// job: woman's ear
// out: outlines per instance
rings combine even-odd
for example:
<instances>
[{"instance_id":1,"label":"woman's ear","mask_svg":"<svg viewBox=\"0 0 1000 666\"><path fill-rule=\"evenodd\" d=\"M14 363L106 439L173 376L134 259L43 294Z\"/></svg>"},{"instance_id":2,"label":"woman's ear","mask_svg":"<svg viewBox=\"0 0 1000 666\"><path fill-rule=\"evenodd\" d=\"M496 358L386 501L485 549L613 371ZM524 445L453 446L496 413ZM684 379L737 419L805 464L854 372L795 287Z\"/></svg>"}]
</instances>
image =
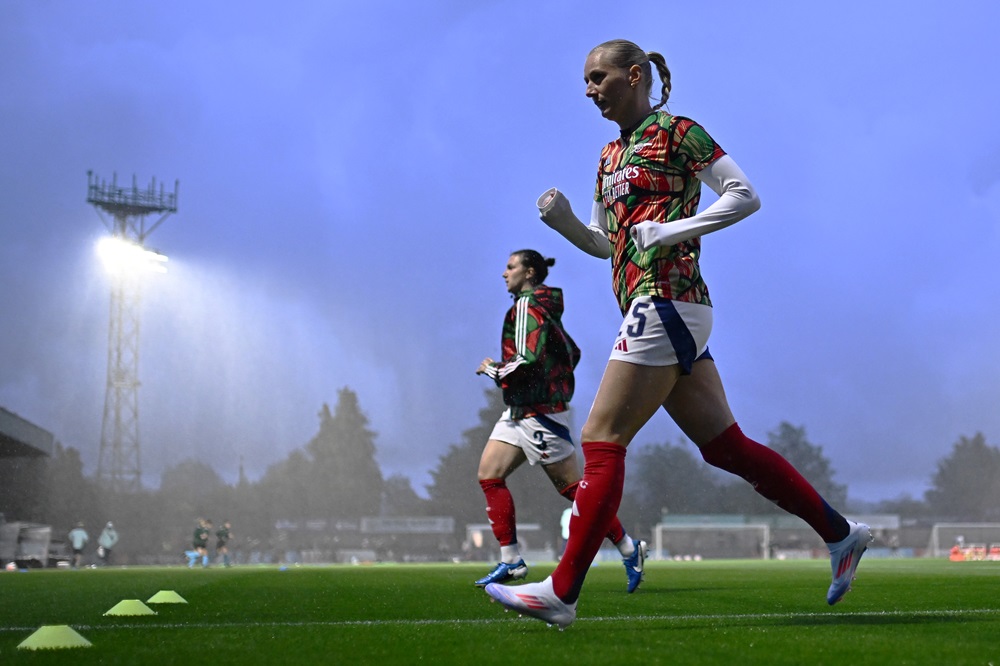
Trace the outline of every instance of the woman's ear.
<instances>
[{"instance_id":1,"label":"woman's ear","mask_svg":"<svg viewBox=\"0 0 1000 666\"><path fill-rule=\"evenodd\" d=\"M636 88L640 83L642 79L642 68L638 65L632 65L629 69L628 79L631 87Z\"/></svg>"}]
</instances>

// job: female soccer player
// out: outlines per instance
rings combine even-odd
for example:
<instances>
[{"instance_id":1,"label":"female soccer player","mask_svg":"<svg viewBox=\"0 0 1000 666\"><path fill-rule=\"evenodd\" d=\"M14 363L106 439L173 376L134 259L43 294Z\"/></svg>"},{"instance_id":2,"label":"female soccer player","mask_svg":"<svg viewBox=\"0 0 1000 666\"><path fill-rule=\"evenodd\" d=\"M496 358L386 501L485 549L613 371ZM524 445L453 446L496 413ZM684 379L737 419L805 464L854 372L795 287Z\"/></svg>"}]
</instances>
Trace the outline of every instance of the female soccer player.
<instances>
[{"instance_id":1,"label":"female soccer player","mask_svg":"<svg viewBox=\"0 0 1000 666\"><path fill-rule=\"evenodd\" d=\"M828 504L782 456L743 435L729 407L716 366L706 347L712 324L711 301L699 268L700 236L727 227L759 209L758 196L741 170L697 122L661 110L671 92L670 73L663 56L621 39L595 46L585 61L586 94L603 116L619 125L621 137L606 145L601 154L591 224L585 225L577 219L565 197L553 188L543 194L538 203L542 219L582 250L600 258L611 258L613 284L624 318L581 438L585 464L566 550L555 572L543 582L511 587L488 585L485 591L510 609L565 627L573 622L584 578L623 493L626 446L661 405L699 449L706 462L746 479L758 493L806 521L829 545L834 579L826 595L829 605L838 602L849 589L860 557L872 539L868 525L848 521ZM701 213L697 212L702 182L719 194L719 199ZM659 103L651 107L652 65L656 67L661 83Z\"/></svg>"},{"instance_id":2,"label":"female soccer player","mask_svg":"<svg viewBox=\"0 0 1000 666\"><path fill-rule=\"evenodd\" d=\"M561 290L542 284L555 260L527 248L511 254L502 277L515 302L504 318L501 341L502 361L498 363L491 358L484 359L475 372L493 379L502 390L506 409L500 417L483 450L478 471L479 483L486 497L488 519L501 548L501 560L491 572L474 583L479 586L525 578L528 571L517 544L514 500L504 480L523 463L540 464L560 494L572 503L578 490L580 478L579 466L571 436L567 409L574 390L574 369L580 358L579 349L562 326L563 301ZM642 582L647 543L629 537L612 511L605 533L622 555L627 575L627 592L632 593Z\"/></svg>"}]
</instances>

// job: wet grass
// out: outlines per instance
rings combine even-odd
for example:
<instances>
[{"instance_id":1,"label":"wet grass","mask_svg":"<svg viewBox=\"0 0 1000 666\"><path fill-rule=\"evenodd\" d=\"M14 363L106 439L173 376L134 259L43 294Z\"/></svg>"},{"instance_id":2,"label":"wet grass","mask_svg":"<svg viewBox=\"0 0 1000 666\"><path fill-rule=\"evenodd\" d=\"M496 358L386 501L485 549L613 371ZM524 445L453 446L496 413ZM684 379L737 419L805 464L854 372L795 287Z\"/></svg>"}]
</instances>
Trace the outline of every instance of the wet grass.
<instances>
[{"instance_id":1,"label":"wet grass","mask_svg":"<svg viewBox=\"0 0 1000 666\"><path fill-rule=\"evenodd\" d=\"M149 664L452 664L613 664L621 661L680 664L1000 664L1000 562L952 563L943 560L864 560L854 590L835 608L824 603L829 574L827 562L771 562L749 561L649 563L646 582L636 594L626 595L624 571L606 563L591 569L574 625L563 631L505 612L471 584L489 565L397 565L302 567L243 567L228 569L142 568L0 573L0 663ZM91 642L93 647L34 651L16 647L41 626L69 625ZM105 612L126 598L146 601L159 590L174 590L189 603L150 605L156 616L104 616ZM541 580L554 565L535 565L528 580Z\"/></svg>"}]
</instances>

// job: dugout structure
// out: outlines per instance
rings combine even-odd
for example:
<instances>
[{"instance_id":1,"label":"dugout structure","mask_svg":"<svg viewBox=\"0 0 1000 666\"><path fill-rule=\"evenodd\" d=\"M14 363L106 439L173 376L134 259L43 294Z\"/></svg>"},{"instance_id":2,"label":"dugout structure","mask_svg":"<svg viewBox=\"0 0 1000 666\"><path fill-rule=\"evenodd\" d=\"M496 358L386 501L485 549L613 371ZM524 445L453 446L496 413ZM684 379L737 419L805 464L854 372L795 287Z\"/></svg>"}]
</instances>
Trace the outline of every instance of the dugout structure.
<instances>
[{"instance_id":1,"label":"dugout structure","mask_svg":"<svg viewBox=\"0 0 1000 666\"><path fill-rule=\"evenodd\" d=\"M764 523L720 523L659 523L654 528L654 559L770 559L771 527Z\"/></svg>"},{"instance_id":2,"label":"dugout structure","mask_svg":"<svg viewBox=\"0 0 1000 666\"><path fill-rule=\"evenodd\" d=\"M47 566L50 558L51 526L16 520L20 517L36 514L44 503L46 462L55 452L55 438L51 433L0 406L0 566L14 561L19 566Z\"/></svg>"},{"instance_id":3,"label":"dugout structure","mask_svg":"<svg viewBox=\"0 0 1000 666\"><path fill-rule=\"evenodd\" d=\"M290 520L282 519L275 522L275 551L282 561L290 563L313 563L383 561L424 562L450 560L458 551L454 533L454 518L449 516L427 516L423 517L362 517L359 522L327 519Z\"/></svg>"},{"instance_id":4,"label":"dugout structure","mask_svg":"<svg viewBox=\"0 0 1000 666\"><path fill-rule=\"evenodd\" d=\"M948 557L952 547L957 545L964 548L969 548L980 546L985 550L994 545L1000 545L1000 523L935 523L932 528L927 550L926 557Z\"/></svg>"},{"instance_id":5,"label":"dugout structure","mask_svg":"<svg viewBox=\"0 0 1000 666\"><path fill-rule=\"evenodd\" d=\"M37 514L45 501L45 472L47 461L54 454L56 445L53 434L0 406L0 513L9 521L14 521Z\"/></svg>"}]
</instances>

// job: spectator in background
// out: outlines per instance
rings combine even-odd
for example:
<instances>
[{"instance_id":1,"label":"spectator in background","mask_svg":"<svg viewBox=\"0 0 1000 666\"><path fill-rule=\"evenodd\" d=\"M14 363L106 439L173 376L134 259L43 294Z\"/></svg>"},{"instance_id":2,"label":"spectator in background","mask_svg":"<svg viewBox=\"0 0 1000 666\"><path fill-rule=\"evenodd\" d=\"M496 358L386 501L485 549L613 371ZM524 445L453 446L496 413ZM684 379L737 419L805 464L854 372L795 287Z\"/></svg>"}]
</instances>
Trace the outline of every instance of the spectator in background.
<instances>
[{"instance_id":1,"label":"spectator in background","mask_svg":"<svg viewBox=\"0 0 1000 666\"><path fill-rule=\"evenodd\" d=\"M71 564L72 568L79 568L82 563L82 553L83 549L89 541L89 536L85 529L83 522L78 522L76 526L68 533L68 538L70 542L72 550L72 555Z\"/></svg>"},{"instance_id":2,"label":"spectator in background","mask_svg":"<svg viewBox=\"0 0 1000 666\"><path fill-rule=\"evenodd\" d=\"M112 522L109 520L99 536L98 541L98 554L104 566L109 565L112 560L112 550L118 542L119 536Z\"/></svg>"}]
</instances>

